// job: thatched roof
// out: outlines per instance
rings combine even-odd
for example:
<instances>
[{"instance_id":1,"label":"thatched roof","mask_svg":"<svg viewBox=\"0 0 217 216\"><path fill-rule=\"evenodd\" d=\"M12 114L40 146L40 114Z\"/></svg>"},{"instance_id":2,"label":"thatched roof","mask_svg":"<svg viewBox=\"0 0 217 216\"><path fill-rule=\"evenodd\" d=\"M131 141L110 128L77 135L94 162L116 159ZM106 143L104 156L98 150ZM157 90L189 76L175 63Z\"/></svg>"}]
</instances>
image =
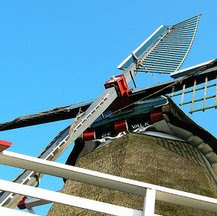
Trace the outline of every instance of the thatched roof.
<instances>
[{"instance_id":1,"label":"thatched roof","mask_svg":"<svg viewBox=\"0 0 217 216\"><path fill-rule=\"evenodd\" d=\"M78 161L77 166L110 174L137 180L190 192L212 197L216 197L215 185L210 178L207 171L199 157L196 149L190 145L180 141L176 141L144 135L129 134L119 139L115 140L110 144L100 148L83 157ZM125 206L132 208L143 209L143 198L141 197L110 190L69 180L68 179L62 191L64 193L70 194ZM193 209L178 207L179 208L163 203L157 203L157 213L165 215L193 215L197 216L208 215L215 215L212 213L207 213L203 211ZM48 215L50 216L63 215L101 215L97 213L89 212L63 205L55 204L51 209ZM173 149L177 146L189 147L188 151L183 155L165 148L161 143L165 143Z\"/></svg>"}]
</instances>

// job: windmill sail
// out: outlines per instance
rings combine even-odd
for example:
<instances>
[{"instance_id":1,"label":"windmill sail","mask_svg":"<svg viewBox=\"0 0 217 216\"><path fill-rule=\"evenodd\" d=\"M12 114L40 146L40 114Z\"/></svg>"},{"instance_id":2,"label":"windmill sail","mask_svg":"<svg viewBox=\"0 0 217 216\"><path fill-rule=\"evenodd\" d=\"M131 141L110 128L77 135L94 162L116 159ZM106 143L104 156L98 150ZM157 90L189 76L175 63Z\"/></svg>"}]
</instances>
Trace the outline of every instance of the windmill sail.
<instances>
[{"instance_id":1,"label":"windmill sail","mask_svg":"<svg viewBox=\"0 0 217 216\"><path fill-rule=\"evenodd\" d=\"M183 77L191 75L191 79L190 83L189 81L182 83L182 88L181 92L174 94L170 95L173 97L177 96L181 96L180 105L179 103L180 106L185 105L191 105L191 109L190 112L191 114L196 112L208 110L207 109L217 108L217 59L215 59L186 69L180 71L176 73L171 74L171 77ZM185 100L186 96L188 97L187 101ZM188 88L187 90L185 89Z\"/></svg>"},{"instance_id":2,"label":"windmill sail","mask_svg":"<svg viewBox=\"0 0 217 216\"><path fill-rule=\"evenodd\" d=\"M13 120L8 122L0 123L0 131L10 130L13 129L30 126L35 125L52 122L62 120L73 118L74 118L78 115L79 111L83 112L87 110L87 108L91 105L92 101L90 102L82 103L65 106L58 107L51 110L41 112L34 114L23 116L16 118Z\"/></svg>"},{"instance_id":3,"label":"windmill sail","mask_svg":"<svg viewBox=\"0 0 217 216\"><path fill-rule=\"evenodd\" d=\"M214 60L210 61L209 61L196 66L184 69L177 72L181 75L182 73L186 75L185 76L181 76L174 79L169 81L152 86L146 87L142 89L132 91L132 94L129 96L133 98L131 99L134 101L147 98L154 97L158 96L172 93L174 97L175 96L176 96L175 92L177 92L183 89L183 85L185 85L185 88L189 88L193 86L194 86L194 82L195 78L197 80L197 84L203 84L205 80L206 77L208 77L208 80L215 80L217 75L217 59ZM178 92L177 95L178 97Z\"/></svg>"},{"instance_id":4,"label":"windmill sail","mask_svg":"<svg viewBox=\"0 0 217 216\"><path fill-rule=\"evenodd\" d=\"M205 111L205 110L213 108L217 108L217 59L215 59L198 65L181 70L171 74L171 78L172 77L176 79L170 81L152 86L147 87L133 92L130 96L133 101L137 101L143 99L149 99L147 98L168 94L172 97L181 96L180 102L180 106L190 104L191 108L190 113L201 111ZM190 95L190 99L186 101L186 94L189 98Z\"/></svg>"},{"instance_id":5,"label":"windmill sail","mask_svg":"<svg viewBox=\"0 0 217 216\"><path fill-rule=\"evenodd\" d=\"M194 40L197 31L200 15L191 18L184 21L171 26L161 26L130 55L118 66L118 69L124 69L128 68L131 64L137 60L141 60L140 61L137 68L137 72L165 73L169 74L179 69L185 60L189 52Z\"/></svg>"}]
</instances>

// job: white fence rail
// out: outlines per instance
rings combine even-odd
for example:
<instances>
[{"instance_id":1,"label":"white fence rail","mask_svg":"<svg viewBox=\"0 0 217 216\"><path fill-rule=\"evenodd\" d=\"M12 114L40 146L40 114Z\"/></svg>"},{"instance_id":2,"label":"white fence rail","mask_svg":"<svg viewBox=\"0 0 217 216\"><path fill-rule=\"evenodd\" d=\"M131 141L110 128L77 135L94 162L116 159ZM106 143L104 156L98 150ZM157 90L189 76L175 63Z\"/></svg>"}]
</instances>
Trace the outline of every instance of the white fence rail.
<instances>
[{"instance_id":1,"label":"white fence rail","mask_svg":"<svg viewBox=\"0 0 217 216\"><path fill-rule=\"evenodd\" d=\"M93 211L95 211L112 215L130 215L132 216L143 215L147 216L154 215L155 207L155 201L157 200L188 207L206 210L214 212L217 212L217 199L212 198L190 193L163 187L133 180L115 176L98 172L76 167L45 160L24 155L7 151L5 151L0 154L0 163L16 167L18 167L43 173L90 184L105 187L111 189L143 196L144 198L144 208L142 212L135 209L131 209L124 207L101 202L83 198L42 189L10 182L4 180L0 180L0 190L36 198L41 200L64 204Z\"/></svg>"},{"instance_id":2,"label":"white fence rail","mask_svg":"<svg viewBox=\"0 0 217 216\"><path fill-rule=\"evenodd\" d=\"M35 214L29 213L21 211L19 211L17 210L4 207L0 207L0 215L3 216L38 216Z\"/></svg>"}]
</instances>

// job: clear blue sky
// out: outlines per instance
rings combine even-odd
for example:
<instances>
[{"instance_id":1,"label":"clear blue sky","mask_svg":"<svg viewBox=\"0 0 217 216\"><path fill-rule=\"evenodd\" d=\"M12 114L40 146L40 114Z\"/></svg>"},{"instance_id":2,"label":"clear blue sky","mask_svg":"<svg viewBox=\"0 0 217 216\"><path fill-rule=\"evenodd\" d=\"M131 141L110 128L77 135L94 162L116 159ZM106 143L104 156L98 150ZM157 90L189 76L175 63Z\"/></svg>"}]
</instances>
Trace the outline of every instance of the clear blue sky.
<instances>
[{"instance_id":1,"label":"clear blue sky","mask_svg":"<svg viewBox=\"0 0 217 216\"><path fill-rule=\"evenodd\" d=\"M19 116L38 112L56 107L88 100L95 98L104 90L103 83L113 75L121 73L115 68L120 62L158 27L162 24L171 25L198 14L202 13L199 29L196 39L185 65L189 66L212 59L217 58L216 26L217 16L217 0L202 1L184 0L180 1L168 0L161 1L121 0L99 1L101 0L81 1L63 0L59 1L53 0L41 1L25 0L9 0L0 2L0 63L1 89L0 93L1 103L0 122L11 120ZM0 135L0 139L12 141L13 145L9 150L30 155L37 156L59 131L69 124L71 120L3 132ZM217 137L217 131L216 127L217 115L216 110L211 110L204 113L196 113L190 117ZM16 176L19 170L11 169L1 165L0 178L11 180ZM61 188L62 180L56 180L47 177L40 186L57 190ZM140 86L146 86L150 84L151 76L146 75L140 78ZM48 208L44 206L36 210L37 214L45 215ZM57 161L64 162L70 149Z\"/></svg>"}]
</instances>

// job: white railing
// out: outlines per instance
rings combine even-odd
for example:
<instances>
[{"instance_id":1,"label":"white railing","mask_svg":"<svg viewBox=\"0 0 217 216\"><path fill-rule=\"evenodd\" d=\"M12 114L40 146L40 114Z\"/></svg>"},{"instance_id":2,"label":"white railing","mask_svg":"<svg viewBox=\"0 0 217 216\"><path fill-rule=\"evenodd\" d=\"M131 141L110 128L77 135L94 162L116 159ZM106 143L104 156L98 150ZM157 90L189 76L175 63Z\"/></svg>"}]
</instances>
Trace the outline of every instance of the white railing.
<instances>
[{"instance_id":1,"label":"white railing","mask_svg":"<svg viewBox=\"0 0 217 216\"><path fill-rule=\"evenodd\" d=\"M216 212L217 212L217 199L212 198L190 193L172 189L159 186L142 182L115 176L94 171L58 163L11 152L5 151L0 154L0 163L8 165L22 168L38 172L73 180L99 186L128 193L139 195L144 197L144 206L143 211L141 211L120 206L79 197L65 194L48 190L20 184L3 180L0 180L0 190L31 197L36 198L42 201L41 203L46 203L50 202L59 203L89 210L112 215L118 215L135 216L140 215L149 216L154 215L155 209L155 201L157 200L173 204ZM1 214L1 207L0 212Z\"/></svg>"}]
</instances>

